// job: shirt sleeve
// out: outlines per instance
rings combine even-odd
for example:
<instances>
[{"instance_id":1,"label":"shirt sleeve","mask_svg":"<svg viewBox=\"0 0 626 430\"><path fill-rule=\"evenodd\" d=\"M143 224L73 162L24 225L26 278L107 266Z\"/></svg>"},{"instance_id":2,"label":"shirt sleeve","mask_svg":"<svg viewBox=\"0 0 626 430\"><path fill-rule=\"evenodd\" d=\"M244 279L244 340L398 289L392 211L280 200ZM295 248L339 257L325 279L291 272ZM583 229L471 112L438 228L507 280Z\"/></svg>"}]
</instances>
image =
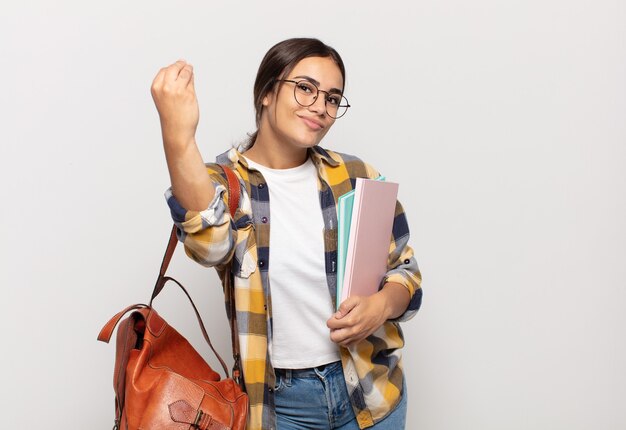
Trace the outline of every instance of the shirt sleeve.
<instances>
[{"instance_id":1,"label":"shirt sleeve","mask_svg":"<svg viewBox=\"0 0 626 430\"><path fill-rule=\"evenodd\" d=\"M408 306L404 313L391 321L400 322L406 321L414 317L421 305L422 296L421 281L421 275L413 250L408 244L410 235L408 225L405 214L399 201L396 206L396 212L394 221L392 234L393 238L391 243L388 265L389 269L384 278L382 285L388 282L398 283L406 287L410 295L410 301Z\"/></svg>"},{"instance_id":2,"label":"shirt sleeve","mask_svg":"<svg viewBox=\"0 0 626 430\"><path fill-rule=\"evenodd\" d=\"M381 286L388 282L398 283L404 286L408 291L410 295L410 302L403 314L398 317L390 320L396 322L402 322L407 321L414 317L421 305L422 296L421 281L421 273L414 255L413 249L408 245L410 236L409 228L405 212L400 202L396 202L396 206L392 231L392 241L390 245L390 250L388 262L388 271L384 277ZM379 177L380 173L370 165L366 163L367 176L371 179L375 179Z\"/></svg>"},{"instance_id":3,"label":"shirt sleeve","mask_svg":"<svg viewBox=\"0 0 626 430\"><path fill-rule=\"evenodd\" d=\"M179 241L183 243L186 254L195 261L204 266L211 267L228 262L232 257L236 240L236 230L227 205L227 189L225 180L214 170L206 165L215 188L215 196L206 209L199 211L191 211L183 207L173 194L171 187L165 191L165 198L170 209L172 218L177 228L177 234Z\"/></svg>"}]
</instances>

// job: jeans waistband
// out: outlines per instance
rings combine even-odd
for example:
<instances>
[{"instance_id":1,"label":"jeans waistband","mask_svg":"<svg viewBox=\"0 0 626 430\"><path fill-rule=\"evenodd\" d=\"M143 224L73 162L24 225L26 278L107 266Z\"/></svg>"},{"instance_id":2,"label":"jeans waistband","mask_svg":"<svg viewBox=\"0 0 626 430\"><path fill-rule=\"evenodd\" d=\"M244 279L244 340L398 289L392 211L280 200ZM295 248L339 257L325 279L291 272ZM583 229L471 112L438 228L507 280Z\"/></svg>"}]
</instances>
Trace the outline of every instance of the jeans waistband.
<instances>
[{"instance_id":1,"label":"jeans waistband","mask_svg":"<svg viewBox=\"0 0 626 430\"><path fill-rule=\"evenodd\" d=\"M299 369L286 369L276 368L275 372L280 375L285 375L290 374L291 377L308 377L317 376L319 373L331 371L333 369L337 367L341 367L342 365L341 361L336 361L311 368Z\"/></svg>"}]
</instances>

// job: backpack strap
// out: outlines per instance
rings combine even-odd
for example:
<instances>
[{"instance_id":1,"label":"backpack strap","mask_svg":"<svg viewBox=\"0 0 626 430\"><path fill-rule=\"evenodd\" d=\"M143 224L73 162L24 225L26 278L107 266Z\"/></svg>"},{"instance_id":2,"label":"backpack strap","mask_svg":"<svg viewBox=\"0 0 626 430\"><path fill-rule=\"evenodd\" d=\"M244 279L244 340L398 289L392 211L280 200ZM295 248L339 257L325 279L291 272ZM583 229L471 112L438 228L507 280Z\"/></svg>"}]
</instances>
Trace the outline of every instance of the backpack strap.
<instances>
[{"instance_id":1,"label":"backpack strap","mask_svg":"<svg viewBox=\"0 0 626 430\"><path fill-rule=\"evenodd\" d=\"M240 193L241 193L239 181L233 170L228 167L224 165L220 165L224 171L226 175L228 183L229 207L230 213L232 218L234 219L236 211L239 205Z\"/></svg>"},{"instance_id":2,"label":"backpack strap","mask_svg":"<svg viewBox=\"0 0 626 430\"><path fill-rule=\"evenodd\" d=\"M157 280L154 287L149 305L150 309L154 300L162 290L166 282L171 280L177 284L183 291L188 298L194 310L200 326L203 336L221 364L227 377L228 373L227 366L221 357L213 347L200 315L191 297L184 287L177 280L165 275L178 242L176 225L173 225L170 236L162 262ZM235 364L233 368L233 378L241 386L240 377L241 371L239 363L240 359L239 345L235 315L234 292L234 288L231 276L228 287L232 298L229 300L231 315L234 317L229 318L231 334L231 339ZM236 211L239 205L241 189L239 181L236 175L231 168L220 164L219 166L223 169L228 183L228 191L229 211L234 221Z\"/></svg>"},{"instance_id":3,"label":"backpack strap","mask_svg":"<svg viewBox=\"0 0 626 430\"><path fill-rule=\"evenodd\" d=\"M152 302L161 291L165 282L165 275L178 242L177 237L177 228L175 224L171 229L170 237L162 262L159 273L151 298L149 305L152 306ZM235 214L239 204L241 190L239 181L232 169L224 165L219 165L223 170L226 176L228 182L229 210L234 221Z\"/></svg>"},{"instance_id":4,"label":"backpack strap","mask_svg":"<svg viewBox=\"0 0 626 430\"><path fill-rule=\"evenodd\" d=\"M228 300L230 315L229 321L231 334L231 341L234 363L231 374L233 379L241 388L243 392L246 392L244 383L242 377L240 358L240 348L238 334L235 301L234 282L232 272L224 278L229 282L223 287L228 290L229 295ZM234 220L236 210L239 205L239 200L241 191L239 181L233 171L225 165L221 165L228 180L229 198L229 207L231 216Z\"/></svg>"}]
</instances>

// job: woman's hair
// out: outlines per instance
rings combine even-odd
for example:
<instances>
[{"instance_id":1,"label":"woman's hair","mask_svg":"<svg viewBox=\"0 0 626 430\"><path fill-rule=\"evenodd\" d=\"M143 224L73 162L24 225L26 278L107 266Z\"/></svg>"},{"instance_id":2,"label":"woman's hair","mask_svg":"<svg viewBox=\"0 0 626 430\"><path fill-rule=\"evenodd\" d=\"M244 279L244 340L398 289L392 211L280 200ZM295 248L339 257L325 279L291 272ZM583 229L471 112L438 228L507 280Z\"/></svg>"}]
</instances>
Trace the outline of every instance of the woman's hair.
<instances>
[{"instance_id":1,"label":"woman's hair","mask_svg":"<svg viewBox=\"0 0 626 430\"><path fill-rule=\"evenodd\" d=\"M260 64L255 81L253 93L257 129L259 125L263 108L263 98L273 89L275 83L289 74L300 60L310 57L327 57L332 59L336 63L340 70L343 80L343 86L345 89L345 69L344 64L338 52L333 48L314 38L293 38L282 41L276 44L267 52ZM246 146L251 147L255 142L258 132L258 130L250 135ZM282 81L279 85L279 90L283 83Z\"/></svg>"}]
</instances>

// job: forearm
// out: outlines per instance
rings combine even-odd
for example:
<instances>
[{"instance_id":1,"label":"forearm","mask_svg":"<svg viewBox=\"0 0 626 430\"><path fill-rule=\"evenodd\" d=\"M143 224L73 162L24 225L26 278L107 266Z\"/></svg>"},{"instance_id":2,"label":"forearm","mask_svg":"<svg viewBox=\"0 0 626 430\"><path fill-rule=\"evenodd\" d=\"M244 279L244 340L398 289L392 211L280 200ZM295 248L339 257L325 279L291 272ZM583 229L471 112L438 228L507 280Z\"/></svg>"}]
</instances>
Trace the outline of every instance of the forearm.
<instances>
[{"instance_id":1,"label":"forearm","mask_svg":"<svg viewBox=\"0 0 626 430\"><path fill-rule=\"evenodd\" d=\"M165 153L172 187L172 192L180 204L187 209L193 211L201 211L207 208L215 194L215 190L196 144L195 139L192 138L185 142L169 137L164 133L163 137Z\"/></svg>"},{"instance_id":2,"label":"forearm","mask_svg":"<svg viewBox=\"0 0 626 430\"><path fill-rule=\"evenodd\" d=\"M175 63L159 71L152 83L151 92L160 119L163 142L174 198L186 209L192 211L201 211L206 209L214 197L214 188L195 141L195 134L199 119L199 109L195 91L193 69L192 65L180 60Z\"/></svg>"},{"instance_id":3,"label":"forearm","mask_svg":"<svg viewBox=\"0 0 626 430\"><path fill-rule=\"evenodd\" d=\"M410 293L406 286L398 283L388 282L383 287L377 294L381 295L384 305L383 310L386 320L398 318L400 316L406 311L410 301Z\"/></svg>"}]
</instances>

